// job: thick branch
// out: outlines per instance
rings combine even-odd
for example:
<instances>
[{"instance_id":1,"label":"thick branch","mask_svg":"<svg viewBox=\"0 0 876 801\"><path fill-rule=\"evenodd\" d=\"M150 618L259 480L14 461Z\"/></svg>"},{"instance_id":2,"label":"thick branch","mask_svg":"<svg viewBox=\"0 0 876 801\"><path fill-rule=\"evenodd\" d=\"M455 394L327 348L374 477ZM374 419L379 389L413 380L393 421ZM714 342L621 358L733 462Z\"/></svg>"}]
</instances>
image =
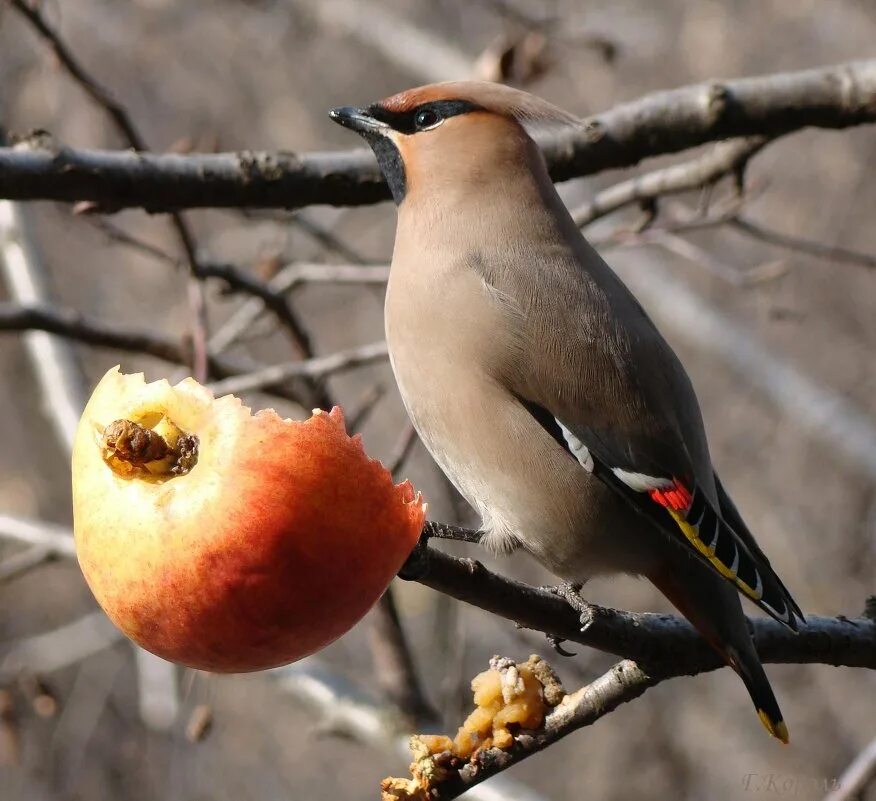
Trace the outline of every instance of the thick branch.
<instances>
[{"instance_id":1,"label":"thick branch","mask_svg":"<svg viewBox=\"0 0 876 801\"><path fill-rule=\"evenodd\" d=\"M359 205L387 199L389 194L370 153L363 151L303 154L250 152L190 155L50 149L38 142L0 149L0 197L27 200L91 201L104 211L138 206L153 212L190 207L261 207L294 208L312 204ZM876 121L876 59L798 72L702 84L649 95L584 120L582 126L544 139L543 146L554 180L564 180L612 168L632 166L644 159L731 137L756 136L777 137L809 126L838 129Z\"/></svg>"},{"instance_id":2,"label":"thick branch","mask_svg":"<svg viewBox=\"0 0 876 801\"><path fill-rule=\"evenodd\" d=\"M475 560L454 558L422 544L406 566L418 572L417 580L446 594L512 620L519 625L540 630L553 637L573 641L626 657L599 678L568 696L547 716L540 730L520 732L509 750L492 748L477 754L477 759L430 786L431 797L448 801L583 727L588 726L664 680L683 675L693 675L723 667L723 663L688 622L670 615L631 613L595 607L588 626L583 632L576 612L555 594L495 575ZM763 662L816 663L876 668L876 621L867 616L856 619L809 616L797 635L775 621L761 618L751 621L755 644ZM428 524L427 533L435 526Z\"/></svg>"},{"instance_id":3,"label":"thick branch","mask_svg":"<svg viewBox=\"0 0 876 801\"><path fill-rule=\"evenodd\" d=\"M582 644L638 662L650 675L664 677L696 674L720 668L723 663L689 623L675 616L649 613L633 613L596 607L590 625L582 632L577 613L563 600L546 590L537 589L491 572L477 561L450 556L427 546L421 546L408 563L406 575L445 594L554 637ZM796 635L772 619L757 618L751 621L757 650L764 662L799 663L819 663L876 669L876 623L868 618L855 619L809 616Z\"/></svg>"}]
</instances>

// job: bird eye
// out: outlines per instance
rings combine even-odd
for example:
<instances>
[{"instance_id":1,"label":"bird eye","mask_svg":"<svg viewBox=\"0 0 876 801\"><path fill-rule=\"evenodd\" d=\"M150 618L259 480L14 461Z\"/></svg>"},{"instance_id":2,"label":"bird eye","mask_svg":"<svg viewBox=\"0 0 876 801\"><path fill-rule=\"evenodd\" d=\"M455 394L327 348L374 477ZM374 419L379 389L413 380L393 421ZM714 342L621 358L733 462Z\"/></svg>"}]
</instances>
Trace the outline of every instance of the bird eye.
<instances>
[{"instance_id":1,"label":"bird eye","mask_svg":"<svg viewBox=\"0 0 876 801\"><path fill-rule=\"evenodd\" d=\"M418 130L427 130L435 127L442 121L442 117L434 109L422 109L415 115L415 125Z\"/></svg>"}]
</instances>

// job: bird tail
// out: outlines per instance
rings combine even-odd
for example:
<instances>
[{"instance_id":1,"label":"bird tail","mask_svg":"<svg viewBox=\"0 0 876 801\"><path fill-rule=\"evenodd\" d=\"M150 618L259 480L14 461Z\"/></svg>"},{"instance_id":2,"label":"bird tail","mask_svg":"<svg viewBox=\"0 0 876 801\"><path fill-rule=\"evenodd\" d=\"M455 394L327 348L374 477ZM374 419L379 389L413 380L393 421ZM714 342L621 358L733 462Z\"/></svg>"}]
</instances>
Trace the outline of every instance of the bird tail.
<instances>
[{"instance_id":1,"label":"bird tail","mask_svg":"<svg viewBox=\"0 0 876 801\"><path fill-rule=\"evenodd\" d=\"M777 701L750 637L739 599L735 589L685 554L685 558L674 565L667 564L649 574L648 578L694 626L712 647L741 678L753 702L762 724L770 734L787 745L789 734Z\"/></svg>"},{"instance_id":2,"label":"bird tail","mask_svg":"<svg viewBox=\"0 0 876 801\"><path fill-rule=\"evenodd\" d=\"M741 678L753 702L759 717L763 725L770 734L786 745L789 741L789 733L776 698L763 668L756 654L744 654L731 647L725 647L725 651L731 666Z\"/></svg>"}]
</instances>

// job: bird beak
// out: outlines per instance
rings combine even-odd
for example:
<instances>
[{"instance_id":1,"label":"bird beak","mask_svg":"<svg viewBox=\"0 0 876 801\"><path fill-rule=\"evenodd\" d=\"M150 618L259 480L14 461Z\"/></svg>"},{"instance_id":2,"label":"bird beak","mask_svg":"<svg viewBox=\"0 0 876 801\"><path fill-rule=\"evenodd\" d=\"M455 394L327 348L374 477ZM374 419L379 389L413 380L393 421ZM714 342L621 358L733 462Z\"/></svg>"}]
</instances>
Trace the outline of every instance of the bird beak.
<instances>
[{"instance_id":1,"label":"bird beak","mask_svg":"<svg viewBox=\"0 0 876 801\"><path fill-rule=\"evenodd\" d=\"M341 107L330 110L329 115L333 121L347 128L362 134L370 132L380 132L389 128L389 126L373 117L365 110L352 107Z\"/></svg>"}]
</instances>

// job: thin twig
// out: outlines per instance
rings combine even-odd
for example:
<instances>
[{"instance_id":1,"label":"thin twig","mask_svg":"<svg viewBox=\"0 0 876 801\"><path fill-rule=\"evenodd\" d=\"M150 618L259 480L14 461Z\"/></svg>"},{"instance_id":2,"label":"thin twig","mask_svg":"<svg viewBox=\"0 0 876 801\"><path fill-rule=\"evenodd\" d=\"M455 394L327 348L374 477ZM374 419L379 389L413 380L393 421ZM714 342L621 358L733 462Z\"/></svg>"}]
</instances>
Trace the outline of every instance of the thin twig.
<instances>
[{"instance_id":1,"label":"thin twig","mask_svg":"<svg viewBox=\"0 0 876 801\"><path fill-rule=\"evenodd\" d=\"M299 355L304 356L312 352L312 344L308 333L287 300L270 285L244 272L233 265L214 262L199 262L196 273L202 278L216 278L222 280L231 291L246 293L261 301L261 307L270 310L284 327L290 332L293 343Z\"/></svg>"},{"instance_id":2,"label":"thin twig","mask_svg":"<svg viewBox=\"0 0 876 801\"><path fill-rule=\"evenodd\" d=\"M419 729L418 723L433 726L438 722L438 714L426 697L415 666L410 645L402 625L395 599L394 587L390 585L370 615L370 645L377 679L385 696L394 702L413 723L413 730ZM416 433L412 425L407 424L402 433L400 440L388 462L387 469L396 481L410 453L413 443L417 441Z\"/></svg>"},{"instance_id":3,"label":"thin twig","mask_svg":"<svg viewBox=\"0 0 876 801\"><path fill-rule=\"evenodd\" d=\"M14 303L0 302L0 331L44 331L91 345L147 355L184 366L190 363L189 350L175 339L152 331L134 330L90 318L75 310L45 306L20 306ZM210 373L221 378L243 375L250 375L259 368L249 360L227 356L209 356ZM301 393L278 382L264 390L268 393L300 405L302 401ZM77 407L71 414L73 431L81 413L81 407Z\"/></svg>"},{"instance_id":4,"label":"thin twig","mask_svg":"<svg viewBox=\"0 0 876 801\"><path fill-rule=\"evenodd\" d=\"M0 683L13 680L24 671L40 674L49 673L77 663L123 640L122 632L114 626L102 611L93 611L70 623L51 631L25 638L3 648L4 655L0 663Z\"/></svg>"},{"instance_id":5,"label":"thin twig","mask_svg":"<svg viewBox=\"0 0 876 801\"><path fill-rule=\"evenodd\" d=\"M876 269L876 255L868 254L834 245L826 245L822 243L797 237L772 230L761 224L744 217L738 215L726 221L731 227L750 237L772 245L830 261L850 264L870 269Z\"/></svg>"},{"instance_id":6,"label":"thin twig","mask_svg":"<svg viewBox=\"0 0 876 801\"><path fill-rule=\"evenodd\" d=\"M235 376L215 382L209 385L215 395L236 394L257 390L262 391L276 386L293 378L321 379L338 372L384 361L389 357L385 342L377 342L333 353L329 355L264 367L244 375Z\"/></svg>"},{"instance_id":7,"label":"thin twig","mask_svg":"<svg viewBox=\"0 0 876 801\"><path fill-rule=\"evenodd\" d=\"M56 556L51 549L42 545L34 545L6 558L0 564L0 583L12 580L36 568L41 566Z\"/></svg>"},{"instance_id":8,"label":"thin twig","mask_svg":"<svg viewBox=\"0 0 876 801\"><path fill-rule=\"evenodd\" d=\"M388 266L329 265L306 263L292 263L282 268L267 284L267 290L284 303L282 295L305 283L364 284L384 284L388 279ZM208 344L209 352L214 354L222 352L230 347L256 323L267 305L264 300L254 299L241 305L222 326L215 331Z\"/></svg>"},{"instance_id":9,"label":"thin twig","mask_svg":"<svg viewBox=\"0 0 876 801\"><path fill-rule=\"evenodd\" d=\"M71 558L75 557L75 548L72 533L67 527L43 521L37 522L28 519L0 513L0 538L7 539L32 546L44 548L56 555Z\"/></svg>"},{"instance_id":10,"label":"thin twig","mask_svg":"<svg viewBox=\"0 0 876 801\"><path fill-rule=\"evenodd\" d=\"M414 663L410 644L403 628L395 599L394 588L390 585L370 613L369 642L376 677L384 696L397 707L409 722L410 729L417 730L425 726L435 727L439 716L427 699Z\"/></svg>"},{"instance_id":11,"label":"thin twig","mask_svg":"<svg viewBox=\"0 0 876 801\"><path fill-rule=\"evenodd\" d=\"M386 383L378 381L368 387L355 403L346 407L345 414L346 424L349 432L359 432L386 393Z\"/></svg>"},{"instance_id":12,"label":"thin twig","mask_svg":"<svg viewBox=\"0 0 876 801\"><path fill-rule=\"evenodd\" d=\"M851 801L862 796L867 787L876 775L876 738L874 738L855 758L837 780L835 788L825 796L824 801Z\"/></svg>"},{"instance_id":13,"label":"thin twig","mask_svg":"<svg viewBox=\"0 0 876 801\"><path fill-rule=\"evenodd\" d=\"M742 173L748 161L769 141L764 137L749 137L742 139L719 143L707 153L690 161L646 173L614 185L596 194L591 200L572 211L573 220L580 227L627 206L652 202L662 196L681 193L711 185L728 175Z\"/></svg>"},{"instance_id":14,"label":"thin twig","mask_svg":"<svg viewBox=\"0 0 876 801\"><path fill-rule=\"evenodd\" d=\"M400 475L414 447L419 441L417 433L415 429L411 423L407 423L404 427L396 443L388 460L387 469L393 476L396 481L400 480Z\"/></svg>"},{"instance_id":15,"label":"thin twig","mask_svg":"<svg viewBox=\"0 0 876 801\"><path fill-rule=\"evenodd\" d=\"M631 233L624 240L623 244L653 244L659 246L672 253L703 267L717 277L735 287L748 288L777 278L786 273L788 268L784 262L779 261L767 262L748 269L743 269L728 264L718 258L712 253L688 240L660 228L654 228L638 233Z\"/></svg>"},{"instance_id":16,"label":"thin twig","mask_svg":"<svg viewBox=\"0 0 876 801\"><path fill-rule=\"evenodd\" d=\"M77 425L87 398L85 382L70 343L61 338L30 330L24 338L31 366L39 385L43 408L59 442L67 455L71 451ZM10 299L20 304L43 304L49 301L48 272L41 259L31 232L27 209L6 201L0 201L0 272L5 280ZM16 308L14 303L1 303L0 309ZM26 326L33 329L38 326Z\"/></svg>"}]
</instances>

